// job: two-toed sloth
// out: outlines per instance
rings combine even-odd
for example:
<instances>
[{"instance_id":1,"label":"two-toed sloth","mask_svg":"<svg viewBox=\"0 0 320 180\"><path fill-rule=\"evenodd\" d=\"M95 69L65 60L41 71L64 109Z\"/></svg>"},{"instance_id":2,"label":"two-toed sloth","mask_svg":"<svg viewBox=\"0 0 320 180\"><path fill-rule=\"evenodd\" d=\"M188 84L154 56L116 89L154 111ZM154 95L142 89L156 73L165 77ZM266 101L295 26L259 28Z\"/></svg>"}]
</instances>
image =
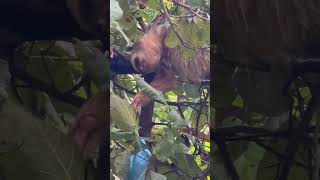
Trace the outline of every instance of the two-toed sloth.
<instances>
[{"instance_id":1,"label":"two-toed sloth","mask_svg":"<svg viewBox=\"0 0 320 180\"><path fill-rule=\"evenodd\" d=\"M161 92L166 92L174 89L178 86L179 82L198 82L209 76L210 70L210 49L202 49L196 50L196 55L194 60L186 60L182 59L182 55L181 48L178 46L174 48L168 48L165 44L165 40L172 27L163 24L161 25L157 25L153 27L136 42L131 53L131 62L135 70L143 74L154 72L156 73L155 78L149 84ZM134 108L143 107L148 104L151 100L147 95L140 91L135 97L132 103Z\"/></svg>"}]
</instances>

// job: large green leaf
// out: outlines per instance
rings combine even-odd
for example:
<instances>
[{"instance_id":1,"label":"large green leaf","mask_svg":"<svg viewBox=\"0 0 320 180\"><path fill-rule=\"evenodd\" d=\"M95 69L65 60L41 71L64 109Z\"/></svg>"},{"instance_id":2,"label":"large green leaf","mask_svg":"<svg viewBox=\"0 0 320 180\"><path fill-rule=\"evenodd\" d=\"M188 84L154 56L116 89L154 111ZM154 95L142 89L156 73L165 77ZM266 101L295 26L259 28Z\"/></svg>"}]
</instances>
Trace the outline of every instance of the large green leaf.
<instances>
[{"instance_id":1,"label":"large green leaf","mask_svg":"<svg viewBox=\"0 0 320 180\"><path fill-rule=\"evenodd\" d=\"M77 39L75 39L76 45L79 51L80 60L84 63L85 70L87 71L89 75L96 83L100 88L104 88L107 89L106 86L108 84L109 80L109 66L105 56L104 55L100 50L92 46L90 46Z\"/></svg>"},{"instance_id":2,"label":"large green leaf","mask_svg":"<svg viewBox=\"0 0 320 180\"><path fill-rule=\"evenodd\" d=\"M193 125L190 127L195 128L196 126L197 120L199 113L201 113L199 118L198 125L199 130L200 130L208 123L208 119L206 115L205 108L202 109L202 112L199 112L200 108L198 105L197 107L195 107L190 116L190 119L192 123L191 125Z\"/></svg>"},{"instance_id":3,"label":"large green leaf","mask_svg":"<svg viewBox=\"0 0 320 180\"><path fill-rule=\"evenodd\" d=\"M190 61L194 60L196 56L196 51L193 49L188 48L182 45L180 45L181 49L181 56L183 60Z\"/></svg>"},{"instance_id":4,"label":"large green leaf","mask_svg":"<svg viewBox=\"0 0 320 180\"><path fill-rule=\"evenodd\" d=\"M266 150L254 143L250 143L247 150L234 162L235 167L238 173L241 180L256 180L257 176L257 172L260 164Z\"/></svg>"},{"instance_id":5,"label":"large green leaf","mask_svg":"<svg viewBox=\"0 0 320 180\"><path fill-rule=\"evenodd\" d=\"M130 157L131 153L129 151L125 150L117 156L114 160L115 171L116 175L117 175L125 179L130 166Z\"/></svg>"},{"instance_id":6,"label":"large green leaf","mask_svg":"<svg viewBox=\"0 0 320 180\"><path fill-rule=\"evenodd\" d=\"M201 97L201 93L200 90L201 84L193 84L185 83L183 86L183 87L185 91L187 96L194 98L198 98Z\"/></svg>"},{"instance_id":7,"label":"large green leaf","mask_svg":"<svg viewBox=\"0 0 320 180\"><path fill-rule=\"evenodd\" d=\"M279 158L272 153L271 154L268 150L261 161L258 171L257 177L259 177L259 179L257 180L268 180L273 178L278 175L278 168L277 164L279 163ZM289 180L301 180L308 179L308 174L309 169L305 169L302 167L298 166L295 164L293 164L290 170L288 177ZM298 148L298 152L296 158L295 156L295 160L301 162L307 166L308 153L305 147L300 146L300 148ZM283 142L284 141L278 141L280 142L275 142L269 145L268 146L275 150L277 152L283 154L285 154L285 148L287 144L287 141Z\"/></svg>"},{"instance_id":8,"label":"large green leaf","mask_svg":"<svg viewBox=\"0 0 320 180\"><path fill-rule=\"evenodd\" d=\"M190 154L176 153L174 157L173 156L174 161L177 165L182 171L187 173L188 175L195 176L199 175L201 173L201 169L200 168L195 161L194 157L191 155Z\"/></svg>"},{"instance_id":9,"label":"large green leaf","mask_svg":"<svg viewBox=\"0 0 320 180\"><path fill-rule=\"evenodd\" d=\"M232 180L231 175L229 174L227 169L226 169L222 159L220 158L222 157L217 154L219 153L215 153L211 160L211 175L210 180L211 178L213 179L230 180Z\"/></svg>"},{"instance_id":10,"label":"large green leaf","mask_svg":"<svg viewBox=\"0 0 320 180\"><path fill-rule=\"evenodd\" d=\"M153 153L157 158L159 160L164 162L168 160L173 155L174 151L174 146L176 146L172 143L165 141L162 142L156 145L153 149Z\"/></svg>"},{"instance_id":11,"label":"large green leaf","mask_svg":"<svg viewBox=\"0 0 320 180\"><path fill-rule=\"evenodd\" d=\"M71 180L75 179L80 180L84 180L83 165L84 162L79 151L70 137L63 134L61 132L47 124L42 124L45 122L35 118L32 115L16 105L12 104L11 102L7 102L6 106L3 106L0 113L0 120L1 124L0 129L0 141L3 142L0 146L1 152L0 166L7 179L11 179L56 180L67 179ZM4 144L7 148L3 149Z\"/></svg>"},{"instance_id":12,"label":"large green leaf","mask_svg":"<svg viewBox=\"0 0 320 180\"><path fill-rule=\"evenodd\" d=\"M110 17L111 21L113 21L120 18L122 15L123 14L122 9L121 9L117 0L111 0L110 3Z\"/></svg>"},{"instance_id":13,"label":"large green leaf","mask_svg":"<svg viewBox=\"0 0 320 180\"><path fill-rule=\"evenodd\" d=\"M173 30L171 30L168 34L166 38L165 39L165 45L169 48L174 48L179 45L180 41L177 37Z\"/></svg>"},{"instance_id":14,"label":"large green leaf","mask_svg":"<svg viewBox=\"0 0 320 180\"><path fill-rule=\"evenodd\" d=\"M153 154L155 154L156 158L159 160L164 162L171 158L175 158L176 154L179 153L186 153L189 151L188 147L181 143L178 143L167 141L167 139L157 144L153 149Z\"/></svg>"},{"instance_id":15,"label":"large green leaf","mask_svg":"<svg viewBox=\"0 0 320 180\"><path fill-rule=\"evenodd\" d=\"M187 123L181 116L178 112L174 110L170 110L169 115L170 118L172 123L176 126L183 128L191 125Z\"/></svg>"},{"instance_id":16,"label":"large green leaf","mask_svg":"<svg viewBox=\"0 0 320 180\"><path fill-rule=\"evenodd\" d=\"M115 125L119 127L118 128L125 131L129 131L134 132L137 136L138 134L138 124L135 113L130 104L113 93L111 93L110 98L110 111L112 120Z\"/></svg>"}]
</instances>

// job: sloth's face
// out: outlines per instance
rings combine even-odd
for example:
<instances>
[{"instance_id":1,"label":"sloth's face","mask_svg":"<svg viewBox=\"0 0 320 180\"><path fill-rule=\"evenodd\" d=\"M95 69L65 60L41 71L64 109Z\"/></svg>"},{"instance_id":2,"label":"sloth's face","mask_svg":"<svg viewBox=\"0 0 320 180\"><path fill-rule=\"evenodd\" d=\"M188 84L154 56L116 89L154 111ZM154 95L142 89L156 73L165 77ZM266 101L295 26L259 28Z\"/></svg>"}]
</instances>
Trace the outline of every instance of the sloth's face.
<instances>
[{"instance_id":1,"label":"sloth's face","mask_svg":"<svg viewBox=\"0 0 320 180\"><path fill-rule=\"evenodd\" d=\"M155 72L158 68L160 64L161 54L161 49L157 48L158 47L153 47L150 45L147 47L139 47L135 49L134 50L132 54L131 61L132 64L136 71L137 71L143 74L146 73Z\"/></svg>"},{"instance_id":2,"label":"sloth's face","mask_svg":"<svg viewBox=\"0 0 320 180\"><path fill-rule=\"evenodd\" d=\"M131 55L131 63L135 69L137 71L141 73L148 73L157 71L160 67L162 54L163 52L164 47L163 42L164 33L159 30L158 28L147 33L138 40L134 46Z\"/></svg>"}]
</instances>

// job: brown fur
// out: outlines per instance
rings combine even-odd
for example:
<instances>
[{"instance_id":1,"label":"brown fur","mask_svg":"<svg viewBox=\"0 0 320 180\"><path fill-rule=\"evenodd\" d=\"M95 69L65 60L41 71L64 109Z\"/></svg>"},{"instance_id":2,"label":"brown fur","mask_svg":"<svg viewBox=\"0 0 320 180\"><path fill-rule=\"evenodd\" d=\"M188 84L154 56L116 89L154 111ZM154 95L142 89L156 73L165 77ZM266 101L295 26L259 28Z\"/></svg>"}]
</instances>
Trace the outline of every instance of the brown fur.
<instances>
[{"instance_id":1,"label":"brown fur","mask_svg":"<svg viewBox=\"0 0 320 180\"><path fill-rule=\"evenodd\" d=\"M149 84L157 89L163 92L175 89L179 82L198 82L204 79L209 75L210 71L210 66L209 49L197 50L197 55L195 59L191 61L187 61L182 59L181 54L181 49L178 47L170 49L166 47L164 41L166 37L170 30L170 27L163 25L157 25L150 30L138 40L133 49L131 58L131 62L135 69L141 73L146 73L155 72L156 74L155 79ZM147 104L150 100L147 96L140 92L135 98L133 105L135 107L141 105L142 107Z\"/></svg>"},{"instance_id":2,"label":"brown fur","mask_svg":"<svg viewBox=\"0 0 320 180\"><path fill-rule=\"evenodd\" d=\"M236 0L214 0L215 15L214 26L217 33L218 43L219 50L226 56L237 61L242 61L245 63L255 63L260 62L271 65L288 65L288 63L295 62L295 58L306 56L305 48L309 41L315 34L319 34L320 24L320 2L316 0L301 1L297 0Z\"/></svg>"}]
</instances>

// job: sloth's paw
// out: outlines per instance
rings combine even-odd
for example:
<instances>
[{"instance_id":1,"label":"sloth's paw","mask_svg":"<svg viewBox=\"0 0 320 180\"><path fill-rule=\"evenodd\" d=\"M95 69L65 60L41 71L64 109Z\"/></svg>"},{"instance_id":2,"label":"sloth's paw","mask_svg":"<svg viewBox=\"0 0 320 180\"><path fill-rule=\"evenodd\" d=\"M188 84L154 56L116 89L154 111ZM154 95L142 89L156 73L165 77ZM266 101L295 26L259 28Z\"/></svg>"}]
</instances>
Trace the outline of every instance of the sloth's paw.
<instances>
[{"instance_id":1,"label":"sloth's paw","mask_svg":"<svg viewBox=\"0 0 320 180\"><path fill-rule=\"evenodd\" d=\"M133 108L137 110L138 110L143 107L147 105L147 104L151 102L151 98L149 96L142 92L139 93L135 96L133 101L132 104Z\"/></svg>"}]
</instances>

